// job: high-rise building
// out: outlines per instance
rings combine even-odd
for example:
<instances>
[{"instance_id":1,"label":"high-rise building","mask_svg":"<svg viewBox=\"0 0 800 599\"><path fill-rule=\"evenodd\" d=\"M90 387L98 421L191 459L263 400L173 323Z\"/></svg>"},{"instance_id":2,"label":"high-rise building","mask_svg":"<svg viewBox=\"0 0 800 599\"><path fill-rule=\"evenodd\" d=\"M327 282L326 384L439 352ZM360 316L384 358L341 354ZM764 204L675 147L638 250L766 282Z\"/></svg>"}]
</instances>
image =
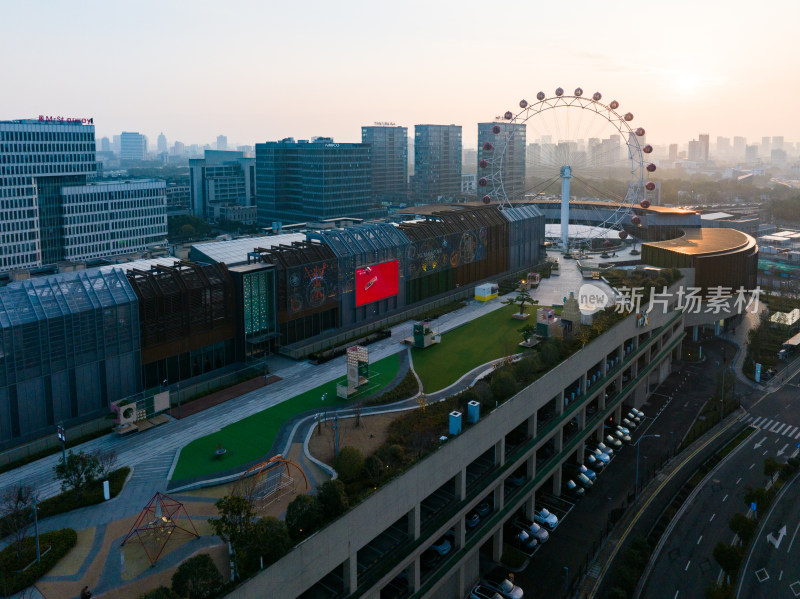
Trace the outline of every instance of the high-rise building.
<instances>
[{"instance_id":1,"label":"high-rise building","mask_svg":"<svg viewBox=\"0 0 800 599\"><path fill-rule=\"evenodd\" d=\"M332 138L319 137L308 141L289 138L280 141L256 144L256 200L259 224L267 225L277 221L287 223L317 221L348 216L369 219L383 216L387 213L370 197L371 173L370 163L371 149L369 145L358 143L335 143Z\"/></svg>"},{"instance_id":2,"label":"high-rise building","mask_svg":"<svg viewBox=\"0 0 800 599\"><path fill-rule=\"evenodd\" d=\"M362 143L370 145L371 179L371 191L373 199L383 202L405 202L408 197L408 127L389 125L374 125L361 127Z\"/></svg>"},{"instance_id":3,"label":"high-rise building","mask_svg":"<svg viewBox=\"0 0 800 599\"><path fill-rule=\"evenodd\" d=\"M137 132L122 132L120 139L120 160L127 161L141 161L146 158L147 150L147 144L145 136Z\"/></svg>"},{"instance_id":4,"label":"high-rise building","mask_svg":"<svg viewBox=\"0 0 800 599\"><path fill-rule=\"evenodd\" d=\"M471 148L464 148L462 151L462 174L475 174L478 160L478 150Z\"/></svg>"},{"instance_id":5,"label":"high-rise building","mask_svg":"<svg viewBox=\"0 0 800 599\"><path fill-rule=\"evenodd\" d=\"M61 243L63 248L63 260L80 261L110 256L145 252L151 247L167 243L166 183L162 180L135 180L123 182L105 182L61 187L63 232Z\"/></svg>"},{"instance_id":6,"label":"high-rise building","mask_svg":"<svg viewBox=\"0 0 800 599\"><path fill-rule=\"evenodd\" d=\"M491 174L491 169L499 160L501 165L500 171L504 193L508 199L519 199L523 197L525 190L526 162L526 127L525 123L485 122L478 124L478 155L477 160L479 180ZM483 195L484 189L480 187L477 191L479 197ZM487 166L482 168L482 161L486 162Z\"/></svg>"},{"instance_id":7,"label":"high-rise building","mask_svg":"<svg viewBox=\"0 0 800 599\"><path fill-rule=\"evenodd\" d=\"M771 147L774 151L776 149L780 150L784 149L784 136L773 136L771 139Z\"/></svg>"},{"instance_id":8,"label":"high-rise building","mask_svg":"<svg viewBox=\"0 0 800 599\"><path fill-rule=\"evenodd\" d=\"M192 214L204 218L214 218L215 206L234 204L242 206L255 206L255 158L245 158L243 152L206 150L204 159L189 159Z\"/></svg>"},{"instance_id":9,"label":"high-rise building","mask_svg":"<svg viewBox=\"0 0 800 599\"><path fill-rule=\"evenodd\" d=\"M754 144L755 145L747 145L745 149L745 162L749 164L757 164L759 161L759 146Z\"/></svg>"},{"instance_id":10,"label":"high-rise building","mask_svg":"<svg viewBox=\"0 0 800 599\"><path fill-rule=\"evenodd\" d=\"M787 153L782 149L773 148L771 151L770 160L770 164L773 166L780 167L785 165L787 161Z\"/></svg>"},{"instance_id":11,"label":"high-rise building","mask_svg":"<svg viewBox=\"0 0 800 599\"><path fill-rule=\"evenodd\" d=\"M692 140L688 142L688 160L692 162L698 162L702 161L702 151L701 142L697 140Z\"/></svg>"},{"instance_id":12,"label":"high-rise building","mask_svg":"<svg viewBox=\"0 0 800 599\"><path fill-rule=\"evenodd\" d=\"M673 162L678 160L678 144L669 144L668 151L668 159Z\"/></svg>"},{"instance_id":13,"label":"high-rise building","mask_svg":"<svg viewBox=\"0 0 800 599\"><path fill-rule=\"evenodd\" d=\"M167 140L165 136L162 131L159 135L157 139L157 150L158 154L162 154L168 151L168 147Z\"/></svg>"},{"instance_id":14,"label":"high-rise building","mask_svg":"<svg viewBox=\"0 0 800 599\"><path fill-rule=\"evenodd\" d=\"M769 157L771 152L771 137L767 136L763 136L761 141L760 154L762 156Z\"/></svg>"},{"instance_id":15,"label":"high-rise building","mask_svg":"<svg viewBox=\"0 0 800 599\"><path fill-rule=\"evenodd\" d=\"M30 120L0 122L0 271L31 268L43 264L53 264L66 259L74 260L130 253L141 250L154 243L163 243L166 238L166 207L163 182L133 181L124 184L88 183L96 172L94 126L89 124L45 122Z\"/></svg>"},{"instance_id":16,"label":"high-rise building","mask_svg":"<svg viewBox=\"0 0 800 599\"><path fill-rule=\"evenodd\" d=\"M416 203L429 203L444 200L452 200L460 195L462 148L462 127L454 125L425 125L415 125L414 156L414 194Z\"/></svg>"},{"instance_id":17,"label":"high-rise building","mask_svg":"<svg viewBox=\"0 0 800 599\"><path fill-rule=\"evenodd\" d=\"M722 157L728 157L731 152L731 142L730 138L717 136L716 141L716 152L717 156Z\"/></svg>"},{"instance_id":18,"label":"high-rise building","mask_svg":"<svg viewBox=\"0 0 800 599\"><path fill-rule=\"evenodd\" d=\"M172 151L172 155L177 156L183 156L185 152L185 144L179 141L176 141L173 146Z\"/></svg>"},{"instance_id":19,"label":"high-rise building","mask_svg":"<svg viewBox=\"0 0 800 599\"><path fill-rule=\"evenodd\" d=\"M100 150L104 152L111 152L111 145L110 141L108 137L103 137L101 140L100 146Z\"/></svg>"},{"instance_id":20,"label":"high-rise building","mask_svg":"<svg viewBox=\"0 0 800 599\"><path fill-rule=\"evenodd\" d=\"M219 151L226 151L227 149L227 137L223 135L218 135L216 141L216 149Z\"/></svg>"},{"instance_id":21,"label":"high-rise building","mask_svg":"<svg viewBox=\"0 0 800 599\"><path fill-rule=\"evenodd\" d=\"M709 134L699 134L700 156L699 160L702 162L707 162L709 159L709 152L710 138Z\"/></svg>"},{"instance_id":22,"label":"high-rise building","mask_svg":"<svg viewBox=\"0 0 800 599\"><path fill-rule=\"evenodd\" d=\"M733 148L734 158L737 160L742 160L745 156L747 141L745 137L735 136L733 139Z\"/></svg>"}]
</instances>

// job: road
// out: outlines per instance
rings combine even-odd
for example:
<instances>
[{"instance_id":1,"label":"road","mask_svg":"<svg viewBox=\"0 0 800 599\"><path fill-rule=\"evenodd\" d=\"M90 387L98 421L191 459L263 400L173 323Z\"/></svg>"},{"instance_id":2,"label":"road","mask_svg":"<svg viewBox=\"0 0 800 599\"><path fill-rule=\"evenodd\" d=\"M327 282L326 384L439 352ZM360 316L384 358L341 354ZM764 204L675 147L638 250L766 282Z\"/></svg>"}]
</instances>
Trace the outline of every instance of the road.
<instances>
[{"instance_id":1,"label":"road","mask_svg":"<svg viewBox=\"0 0 800 599\"><path fill-rule=\"evenodd\" d=\"M632 445L623 448L607 468L599 473L597 481L589 494L577 503L546 544L535 554L526 570L514 576L523 589L535 589L537 597L560 597L564 587L564 567L569 569L570 581L577 577L581 567L588 562L608 529L611 512L628 505L634 498L636 451ZM640 485L644 485L647 478L652 475L657 466L669 457L693 422L700 409L714 389L714 377L702 376L707 370L707 363L691 364L683 363L678 366L650 397L642 409L647 416L643 424L634 431L633 442L645 435L660 435L660 438L649 438L642 441L640 448ZM709 361L721 358L720 347L709 346ZM560 575L542 576L542 572L558 572Z\"/></svg>"},{"instance_id":2,"label":"road","mask_svg":"<svg viewBox=\"0 0 800 599\"><path fill-rule=\"evenodd\" d=\"M797 509L800 502L800 474L783 488L766 517L762 526L750 547L740 577L736 596L749 599L763 598L800 597L800 533L800 514Z\"/></svg>"},{"instance_id":3,"label":"road","mask_svg":"<svg viewBox=\"0 0 800 599\"><path fill-rule=\"evenodd\" d=\"M751 408L745 422L758 429L744 444L720 464L668 532L668 536L655 562L642 597L654 598L670 597L674 599L699 596L708 585L719 580L722 572L713 557L713 550L718 542L731 543L734 535L727 523L735 513L746 513L748 506L743 499L747 486L764 486L768 479L763 473L764 459L771 457L784 461L794 450L800 439L800 409L790 401L797 396L797 375L787 383L775 383L774 390L757 397L752 394L742 404Z\"/></svg>"}]
</instances>

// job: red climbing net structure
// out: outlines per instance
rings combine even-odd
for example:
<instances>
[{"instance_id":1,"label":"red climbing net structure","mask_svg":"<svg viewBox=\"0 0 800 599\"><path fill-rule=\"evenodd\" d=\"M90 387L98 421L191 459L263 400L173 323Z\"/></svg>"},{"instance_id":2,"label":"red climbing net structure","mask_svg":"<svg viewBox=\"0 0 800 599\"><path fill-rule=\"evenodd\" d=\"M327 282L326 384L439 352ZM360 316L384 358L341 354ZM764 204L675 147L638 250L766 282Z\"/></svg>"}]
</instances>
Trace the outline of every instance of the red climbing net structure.
<instances>
[{"instance_id":1,"label":"red climbing net structure","mask_svg":"<svg viewBox=\"0 0 800 599\"><path fill-rule=\"evenodd\" d=\"M199 535L186 510L182 503L164 494L157 492L146 505L121 544L123 547L129 540L134 539L140 542L151 564L155 563L160 557L171 538L180 531L198 539Z\"/></svg>"}]
</instances>

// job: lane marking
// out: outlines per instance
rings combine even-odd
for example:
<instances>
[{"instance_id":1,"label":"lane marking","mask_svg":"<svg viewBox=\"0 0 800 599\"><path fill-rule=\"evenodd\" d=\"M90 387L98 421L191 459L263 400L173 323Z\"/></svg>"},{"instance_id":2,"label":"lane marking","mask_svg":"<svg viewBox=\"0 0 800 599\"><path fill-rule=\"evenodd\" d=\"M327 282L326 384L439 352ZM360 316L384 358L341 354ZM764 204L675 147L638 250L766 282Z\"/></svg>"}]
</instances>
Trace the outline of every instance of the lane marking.
<instances>
[{"instance_id":1,"label":"lane marking","mask_svg":"<svg viewBox=\"0 0 800 599\"><path fill-rule=\"evenodd\" d=\"M757 417L752 423L752 425L757 427L765 418L763 417Z\"/></svg>"},{"instance_id":2,"label":"lane marking","mask_svg":"<svg viewBox=\"0 0 800 599\"><path fill-rule=\"evenodd\" d=\"M697 545L699 545L703 537L702 538L702 534L698 539L697 541Z\"/></svg>"},{"instance_id":3,"label":"lane marking","mask_svg":"<svg viewBox=\"0 0 800 599\"><path fill-rule=\"evenodd\" d=\"M787 429L788 430L783 433L787 436L792 437L798 429L798 427L793 427L791 430Z\"/></svg>"},{"instance_id":4,"label":"lane marking","mask_svg":"<svg viewBox=\"0 0 800 599\"><path fill-rule=\"evenodd\" d=\"M713 520L715 517L715 513L713 513L710 518L709 521L709 522L713 521Z\"/></svg>"},{"instance_id":5,"label":"lane marking","mask_svg":"<svg viewBox=\"0 0 800 599\"><path fill-rule=\"evenodd\" d=\"M798 525L795 530L793 534L792 538L788 547L787 552L788 553L790 552L793 544L798 532L799 529L800 531L800 523L798 523Z\"/></svg>"},{"instance_id":6,"label":"lane marking","mask_svg":"<svg viewBox=\"0 0 800 599\"><path fill-rule=\"evenodd\" d=\"M772 425L775 422L772 418L765 423L759 427L765 430Z\"/></svg>"},{"instance_id":7,"label":"lane marking","mask_svg":"<svg viewBox=\"0 0 800 599\"><path fill-rule=\"evenodd\" d=\"M691 563L691 560L689 560L686 565L685 570L686 571L688 571L688 569Z\"/></svg>"},{"instance_id":8,"label":"lane marking","mask_svg":"<svg viewBox=\"0 0 800 599\"><path fill-rule=\"evenodd\" d=\"M790 426L787 424L782 424L778 429L774 431L777 434L782 434L782 433L786 427L787 428Z\"/></svg>"},{"instance_id":9,"label":"lane marking","mask_svg":"<svg viewBox=\"0 0 800 599\"><path fill-rule=\"evenodd\" d=\"M796 434L794 438L796 439L800 439L800 432L798 432L797 435Z\"/></svg>"},{"instance_id":10,"label":"lane marking","mask_svg":"<svg viewBox=\"0 0 800 599\"><path fill-rule=\"evenodd\" d=\"M768 451L769 450L765 450L762 455L767 455Z\"/></svg>"},{"instance_id":11,"label":"lane marking","mask_svg":"<svg viewBox=\"0 0 800 599\"><path fill-rule=\"evenodd\" d=\"M756 465L754 464L750 464L752 465L748 468L751 469Z\"/></svg>"},{"instance_id":12,"label":"lane marking","mask_svg":"<svg viewBox=\"0 0 800 599\"><path fill-rule=\"evenodd\" d=\"M740 476L739 480L738 478L735 484L738 485L741 481L742 480Z\"/></svg>"},{"instance_id":13,"label":"lane marking","mask_svg":"<svg viewBox=\"0 0 800 599\"><path fill-rule=\"evenodd\" d=\"M722 502L725 502L727 500L728 496L728 494L726 494L723 499Z\"/></svg>"},{"instance_id":14,"label":"lane marking","mask_svg":"<svg viewBox=\"0 0 800 599\"><path fill-rule=\"evenodd\" d=\"M677 590L673 598L673 599L677 599L677 598L679 594L679 590Z\"/></svg>"}]
</instances>

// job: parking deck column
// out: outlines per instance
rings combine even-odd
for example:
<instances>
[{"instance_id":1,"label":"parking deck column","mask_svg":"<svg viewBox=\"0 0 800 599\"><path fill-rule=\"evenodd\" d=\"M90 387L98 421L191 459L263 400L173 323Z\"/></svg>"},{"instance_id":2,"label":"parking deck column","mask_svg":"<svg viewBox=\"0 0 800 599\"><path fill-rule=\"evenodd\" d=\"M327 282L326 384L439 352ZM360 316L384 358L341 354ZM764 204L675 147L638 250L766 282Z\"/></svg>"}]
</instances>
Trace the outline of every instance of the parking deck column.
<instances>
[{"instance_id":1,"label":"parking deck column","mask_svg":"<svg viewBox=\"0 0 800 599\"><path fill-rule=\"evenodd\" d=\"M503 551L503 527L501 527L492 535L492 557L493 561L498 562L501 560Z\"/></svg>"},{"instance_id":2,"label":"parking deck column","mask_svg":"<svg viewBox=\"0 0 800 599\"><path fill-rule=\"evenodd\" d=\"M505 462L505 437L500 438L495 445L495 466L502 467Z\"/></svg>"},{"instance_id":3,"label":"parking deck column","mask_svg":"<svg viewBox=\"0 0 800 599\"><path fill-rule=\"evenodd\" d=\"M420 537L421 525L421 520L420 515L421 511L420 504L416 504L412 510L408 512L408 534L411 539L415 540Z\"/></svg>"},{"instance_id":4,"label":"parking deck column","mask_svg":"<svg viewBox=\"0 0 800 599\"><path fill-rule=\"evenodd\" d=\"M343 568L344 588L347 589L349 594L352 594L356 592L358 586L357 575L357 552L352 552L343 564Z\"/></svg>"},{"instance_id":5,"label":"parking deck column","mask_svg":"<svg viewBox=\"0 0 800 599\"><path fill-rule=\"evenodd\" d=\"M558 497L561 495L562 477L562 467L558 467L553 474L553 495Z\"/></svg>"},{"instance_id":6,"label":"parking deck column","mask_svg":"<svg viewBox=\"0 0 800 599\"><path fill-rule=\"evenodd\" d=\"M455 476L455 486L454 493L457 500L463 500L466 496L466 483L467 479L466 474L466 469L461 469Z\"/></svg>"}]
</instances>

